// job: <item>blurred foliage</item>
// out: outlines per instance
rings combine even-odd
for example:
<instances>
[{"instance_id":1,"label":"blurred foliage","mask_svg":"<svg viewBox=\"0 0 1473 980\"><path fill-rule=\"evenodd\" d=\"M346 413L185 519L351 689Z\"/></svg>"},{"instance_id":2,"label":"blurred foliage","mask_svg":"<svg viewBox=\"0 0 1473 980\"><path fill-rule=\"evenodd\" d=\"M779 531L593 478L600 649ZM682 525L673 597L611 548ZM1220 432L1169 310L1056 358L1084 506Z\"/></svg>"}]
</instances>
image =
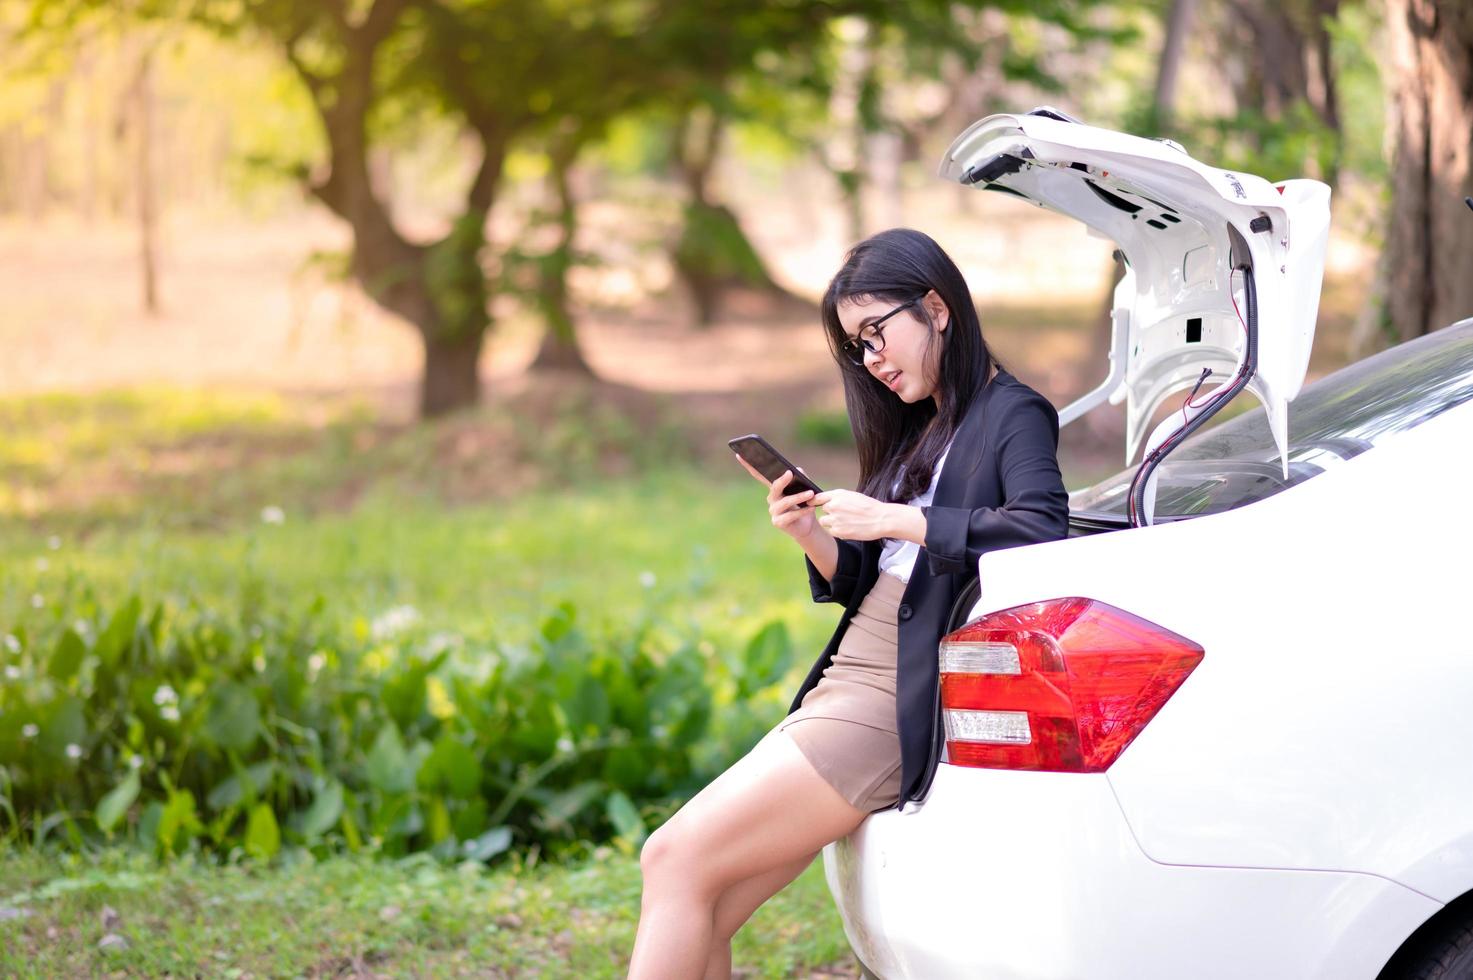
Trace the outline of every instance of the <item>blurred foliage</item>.
<instances>
[{"instance_id":1,"label":"blurred foliage","mask_svg":"<svg viewBox=\"0 0 1473 980\"><path fill-rule=\"evenodd\" d=\"M1384 185L1388 179L1389 168L1383 144L1386 110L1383 79L1377 53L1384 48L1383 11L1378 3L1343 3L1338 17L1326 23L1332 38L1338 96L1344 110L1341 115L1343 138L1341 155L1344 168L1375 185Z\"/></svg>"},{"instance_id":2,"label":"blurred foliage","mask_svg":"<svg viewBox=\"0 0 1473 980\"><path fill-rule=\"evenodd\" d=\"M794 434L798 441L805 444L836 448L851 448L854 444L853 432L847 412L843 410L808 410L800 414L796 419L794 425Z\"/></svg>"},{"instance_id":3,"label":"blurred foliage","mask_svg":"<svg viewBox=\"0 0 1473 980\"><path fill-rule=\"evenodd\" d=\"M578 840L621 839L631 848L644 838L648 825L735 760L775 718L763 695L792 666L792 646L781 622L770 622L735 650L693 637L671 645L650 622L597 634L583 629L574 605L562 602L546 615L531 643L478 646L445 631L412 638L419 614L399 606L341 636L327 627L322 599L297 616L264 603L248 582L241 605L232 613L131 597L106 609L89 587L75 580L46 607L7 625L0 637L0 810L4 835L39 843L58 833L73 846L119 833L165 855L203 847L270 859L284 844L398 854L425 849L444 859L488 860L512 847L536 844L551 854Z\"/></svg>"},{"instance_id":4,"label":"blurred foliage","mask_svg":"<svg viewBox=\"0 0 1473 980\"><path fill-rule=\"evenodd\" d=\"M1307 176L1328 180L1345 171L1361 183L1384 188L1388 171L1383 147L1384 117L1383 81L1376 54L1382 45L1381 11L1374 3L1342 2L1335 16L1322 19L1331 41L1332 71L1340 113L1340 130L1334 129L1303 99L1271 112L1245 103L1227 111L1205 112L1195 107L1189 87L1178 96L1178 108L1170 125L1157 118L1147 85L1155 64L1136 61L1130 71L1137 75L1137 86L1121 121L1122 128L1141 135L1174 137L1195 158L1215 166L1251 173L1276 181Z\"/></svg>"},{"instance_id":5,"label":"blurred foliage","mask_svg":"<svg viewBox=\"0 0 1473 980\"><path fill-rule=\"evenodd\" d=\"M1173 127L1194 157L1222 168L1250 173L1275 181L1311 175L1326 175L1338 170L1342 153L1341 136L1324 124L1310 106L1300 101L1274 118L1258 110L1245 108L1228 117L1185 118Z\"/></svg>"},{"instance_id":6,"label":"blurred foliage","mask_svg":"<svg viewBox=\"0 0 1473 980\"><path fill-rule=\"evenodd\" d=\"M672 255L677 266L683 269L699 270L702 275L728 283L764 287L769 280L761 259L743 232L733 212L725 206L694 201L687 204L680 236Z\"/></svg>"}]
</instances>

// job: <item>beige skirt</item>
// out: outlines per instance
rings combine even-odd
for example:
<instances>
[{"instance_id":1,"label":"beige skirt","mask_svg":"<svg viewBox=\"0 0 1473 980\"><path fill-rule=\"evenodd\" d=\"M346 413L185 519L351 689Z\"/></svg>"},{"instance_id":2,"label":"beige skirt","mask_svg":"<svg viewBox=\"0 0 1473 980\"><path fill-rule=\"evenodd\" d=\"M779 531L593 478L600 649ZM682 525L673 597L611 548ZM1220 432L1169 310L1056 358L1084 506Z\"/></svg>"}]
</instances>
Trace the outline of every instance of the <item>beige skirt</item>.
<instances>
[{"instance_id":1,"label":"beige skirt","mask_svg":"<svg viewBox=\"0 0 1473 980\"><path fill-rule=\"evenodd\" d=\"M891 574L882 573L853 616L832 661L817 685L806 694L799 708L779 723L773 731L786 730L818 773L855 807L870 812L892 807L899 797L901 756L896 714L896 680L898 637L897 610L907 584Z\"/></svg>"}]
</instances>

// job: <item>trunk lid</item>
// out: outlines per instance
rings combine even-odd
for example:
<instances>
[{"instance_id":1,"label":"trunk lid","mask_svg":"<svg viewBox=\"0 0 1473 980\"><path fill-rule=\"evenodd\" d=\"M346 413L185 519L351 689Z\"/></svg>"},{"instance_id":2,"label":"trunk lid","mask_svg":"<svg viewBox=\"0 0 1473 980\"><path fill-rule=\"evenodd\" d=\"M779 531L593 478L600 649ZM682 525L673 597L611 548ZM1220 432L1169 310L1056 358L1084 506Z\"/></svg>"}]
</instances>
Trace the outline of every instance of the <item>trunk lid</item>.
<instances>
[{"instance_id":1,"label":"trunk lid","mask_svg":"<svg viewBox=\"0 0 1473 980\"><path fill-rule=\"evenodd\" d=\"M1060 424L1067 424L1105 400L1127 406L1126 464L1136 457L1152 415L1168 397L1197 385L1205 367L1213 387L1228 383L1244 358L1247 339L1241 265L1252 266L1258 298L1257 368L1246 386L1264 406L1287 478L1288 406L1302 386L1315 330L1330 217L1328 185L1308 178L1272 183L1254 175L1212 167L1195 160L1175 142L1133 136L1086 125L1048 108L1021 114L996 114L978 121L956 138L941 163L940 176L964 184L1011 194L1085 223L1090 232L1117 244L1126 269L1114 292L1109 372L1103 384L1060 411Z\"/></svg>"}]
</instances>

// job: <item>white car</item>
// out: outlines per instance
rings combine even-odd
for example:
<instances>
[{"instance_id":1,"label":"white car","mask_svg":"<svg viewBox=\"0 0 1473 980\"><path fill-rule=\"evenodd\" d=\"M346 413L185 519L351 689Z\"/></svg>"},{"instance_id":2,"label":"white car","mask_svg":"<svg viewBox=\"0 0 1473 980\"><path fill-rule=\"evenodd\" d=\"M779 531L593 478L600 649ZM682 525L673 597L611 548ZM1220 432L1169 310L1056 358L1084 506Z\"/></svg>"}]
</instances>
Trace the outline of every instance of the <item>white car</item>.
<instances>
[{"instance_id":1,"label":"white car","mask_svg":"<svg viewBox=\"0 0 1473 980\"><path fill-rule=\"evenodd\" d=\"M1349 366L1300 391L1319 291L1328 194L1203 167L1175 146L1093 129L1050 112L985 118L955 141L942 175L1004 190L1077 217L1117 241L1131 270L1116 294L1117 345L1108 382L1088 398L1130 400L1129 461L1140 444L1155 461L1072 495L1069 539L985 554L979 564L980 592L965 596L939 652L945 751L924 801L873 815L854 833L824 849L826 873L852 947L868 975L884 978L1356 978L1473 976L1473 637L1462 620L1473 535L1459 494L1473 484L1473 318ZM1175 413L1148 438L1143 430L1163 398L1194 385L1203 367L1226 368L1235 380L1195 399L1206 417L1218 392L1247 387L1264 406L1181 440L1198 413ZM1258 383L1241 380L1257 355Z\"/></svg>"}]
</instances>

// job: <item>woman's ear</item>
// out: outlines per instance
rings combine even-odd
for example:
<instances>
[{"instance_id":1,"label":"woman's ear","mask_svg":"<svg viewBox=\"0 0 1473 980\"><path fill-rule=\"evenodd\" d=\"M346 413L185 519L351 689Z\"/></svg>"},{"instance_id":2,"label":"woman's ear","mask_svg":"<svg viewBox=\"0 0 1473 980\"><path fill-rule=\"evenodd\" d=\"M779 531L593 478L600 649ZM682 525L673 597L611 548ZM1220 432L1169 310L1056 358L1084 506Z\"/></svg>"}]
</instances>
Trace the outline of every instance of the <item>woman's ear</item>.
<instances>
[{"instance_id":1,"label":"woman's ear","mask_svg":"<svg viewBox=\"0 0 1473 980\"><path fill-rule=\"evenodd\" d=\"M922 299L922 305L930 318L935 325L938 332L945 330L949 323L949 312L947 306L936 291L932 288Z\"/></svg>"}]
</instances>

